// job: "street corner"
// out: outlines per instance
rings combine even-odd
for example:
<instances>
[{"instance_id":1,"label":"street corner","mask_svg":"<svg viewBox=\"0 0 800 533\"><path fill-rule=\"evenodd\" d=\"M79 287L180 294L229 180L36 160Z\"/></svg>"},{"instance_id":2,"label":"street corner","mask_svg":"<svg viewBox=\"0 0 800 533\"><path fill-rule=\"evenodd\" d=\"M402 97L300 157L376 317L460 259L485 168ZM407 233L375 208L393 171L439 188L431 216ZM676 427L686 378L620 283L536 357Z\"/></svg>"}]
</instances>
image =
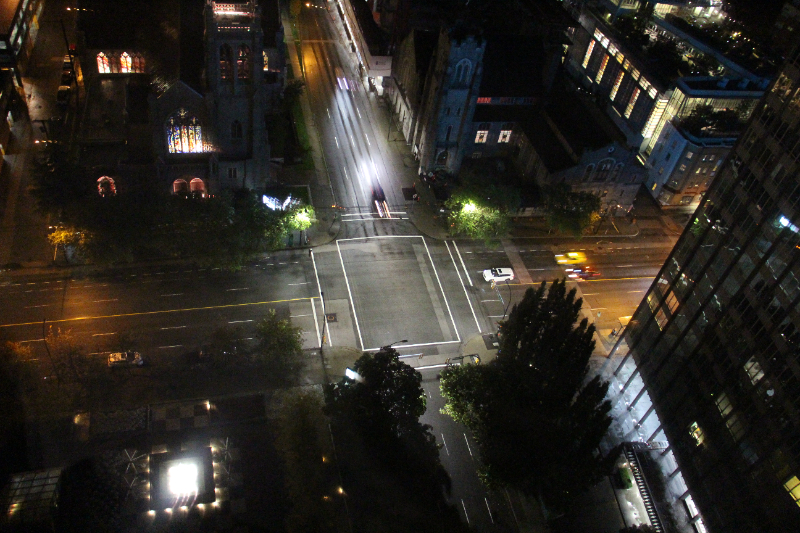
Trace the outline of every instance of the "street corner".
<instances>
[{"instance_id":1,"label":"street corner","mask_svg":"<svg viewBox=\"0 0 800 533\"><path fill-rule=\"evenodd\" d=\"M329 382L334 383L338 382L344 377L347 369L352 368L356 360L362 356L362 352L353 347L324 347L323 352L323 358Z\"/></svg>"},{"instance_id":2,"label":"street corner","mask_svg":"<svg viewBox=\"0 0 800 533\"><path fill-rule=\"evenodd\" d=\"M476 334L465 341L462 345L460 350L460 354L465 357L476 363L487 363L496 358L499 347L499 340L496 333L486 333L484 334Z\"/></svg>"}]
</instances>

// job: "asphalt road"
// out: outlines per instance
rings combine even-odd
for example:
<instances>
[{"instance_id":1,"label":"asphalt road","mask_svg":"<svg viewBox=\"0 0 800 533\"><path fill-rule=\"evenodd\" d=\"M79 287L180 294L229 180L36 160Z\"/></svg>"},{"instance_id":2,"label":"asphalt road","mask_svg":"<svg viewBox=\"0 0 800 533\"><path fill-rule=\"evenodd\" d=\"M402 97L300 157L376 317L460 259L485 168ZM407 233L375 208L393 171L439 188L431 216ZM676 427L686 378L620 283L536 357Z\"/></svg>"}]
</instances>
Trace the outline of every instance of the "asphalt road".
<instances>
[{"instance_id":1,"label":"asphalt road","mask_svg":"<svg viewBox=\"0 0 800 533\"><path fill-rule=\"evenodd\" d=\"M471 337L496 330L496 324L529 287L566 275L563 266L556 264L553 247L528 240L505 241L492 248L476 242L436 241L419 235L404 213L403 189L408 174L392 172L386 140L375 132L376 103L355 77L330 11L306 7L299 17L307 89L338 204L344 208L339 240L312 251L282 251L237 273L179 266L120 269L98 276L59 275L0 277L0 337L30 344L43 359L42 323L70 330L88 341L99 358L131 341L151 361L166 361L205 343L217 327L238 326L244 339L252 337L255 323L272 309L304 329L304 347L318 347L325 312L327 344L369 350L405 339L401 354L458 355L461 344ZM671 244L654 245L641 238L584 243L563 251L586 249L587 263L602 274L594 279L574 283L601 330L618 327L618 318L631 315L668 254ZM498 531L510 526L513 513L504 499L493 500L477 477L474 441L466 430L438 411L443 406L435 370L422 370L429 407L421 422L430 424L442 447L442 461L453 479L451 501L477 531ZM493 287L480 276L484 268L513 267L518 274L514 282ZM380 184L394 213L391 220L378 219L372 207L372 190ZM337 66L348 80L341 83L336 79ZM489 509L507 523L499 527Z\"/></svg>"}]
</instances>

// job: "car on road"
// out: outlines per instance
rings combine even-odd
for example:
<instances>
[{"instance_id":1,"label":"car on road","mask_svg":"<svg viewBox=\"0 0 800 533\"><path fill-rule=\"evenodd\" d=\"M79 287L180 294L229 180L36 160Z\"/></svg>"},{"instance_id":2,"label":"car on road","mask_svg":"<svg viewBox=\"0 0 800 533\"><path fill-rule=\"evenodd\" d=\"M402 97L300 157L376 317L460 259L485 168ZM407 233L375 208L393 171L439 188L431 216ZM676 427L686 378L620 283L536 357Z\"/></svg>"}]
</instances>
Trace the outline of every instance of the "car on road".
<instances>
[{"instance_id":1,"label":"car on road","mask_svg":"<svg viewBox=\"0 0 800 533\"><path fill-rule=\"evenodd\" d=\"M126 351L124 352L118 352L110 353L108 357L108 364L109 368L139 366L144 366L144 361L139 352L131 351Z\"/></svg>"},{"instance_id":2,"label":"car on road","mask_svg":"<svg viewBox=\"0 0 800 533\"><path fill-rule=\"evenodd\" d=\"M347 91L349 88L348 80L339 66L335 66L335 73L337 84L340 89Z\"/></svg>"},{"instance_id":3,"label":"car on road","mask_svg":"<svg viewBox=\"0 0 800 533\"><path fill-rule=\"evenodd\" d=\"M491 268L483 271L483 276L484 280L488 282L492 281L499 282L506 281L510 281L515 278L514 274L513 269L509 268Z\"/></svg>"},{"instance_id":4,"label":"car on road","mask_svg":"<svg viewBox=\"0 0 800 533\"><path fill-rule=\"evenodd\" d=\"M68 106L69 99L71 92L71 87L67 85L62 85L58 87L57 98L57 104L64 107Z\"/></svg>"},{"instance_id":5,"label":"car on road","mask_svg":"<svg viewBox=\"0 0 800 533\"><path fill-rule=\"evenodd\" d=\"M578 264L586 262L586 255L582 252L564 252L555 255L556 262L559 264Z\"/></svg>"},{"instance_id":6,"label":"car on road","mask_svg":"<svg viewBox=\"0 0 800 533\"><path fill-rule=\"evenodd\" d=\"M576 279L580 279L584 280L592 278L598 277L602 274L589 265L584 267L577 268L571 269L565 269L569 278Z\"/></svg>"},{"instance_id":7,"label":"car on road","mask_svg":"<svg viewBox=\"0 0 800 533\"><path fill-rule=\"evenodd\" d=\"M382 188L379 184L374 184L372 192L373 201L379 216L382 218L392 218L390 213L385 194Z\"/></svg>"}]
</instances>

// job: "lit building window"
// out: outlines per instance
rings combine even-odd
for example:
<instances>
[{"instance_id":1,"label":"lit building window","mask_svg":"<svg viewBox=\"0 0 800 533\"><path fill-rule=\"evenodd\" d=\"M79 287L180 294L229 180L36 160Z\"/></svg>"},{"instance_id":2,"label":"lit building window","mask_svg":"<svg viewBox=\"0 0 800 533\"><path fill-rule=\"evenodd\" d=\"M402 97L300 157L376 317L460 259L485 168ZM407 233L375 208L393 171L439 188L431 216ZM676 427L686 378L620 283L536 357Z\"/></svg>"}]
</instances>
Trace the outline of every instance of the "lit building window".
<instances>
[{"instance_id":1,"label":"lit building window","mask_svg":"<svg viewBox=\"0 0 800 533\"><path fill-rule=\"evenodd\" d=\"M653 137L656 128L662 117L667 106L668 101L665 97L661 99L657 100L653 108L643 131L642 134L644 138Z\"/></svg>"},{"instance_id":2,"label":"lit building window","mask_svg":"<svg viewBox=\"0 0 800 533\"><path fill-rule=\"evenodd\" d=\"M251 72L251 54L250 49L247 45L242 45L238 48L237 65L237 75L239 79L249 79Z\"/></svg>"},{"instance_id":3,"label":"lit building window","mask_svg":"<svg viewBox=\"0 0 800 533\"><path fill-rule=\"evenodd\" d=\"M265 72L269 70L268 66L269 64L267 52L265 49L263 52L263 71L265 71Z\"/></svg>"},{"instance_id":4,"label":"lit building window","mask_svg":"<svg viewBox=\"0 0 800 533\"><path fill-rule=\"evenodd\" d=\"M132 69L132 61L130 56L127 52L123 52L120 58L120 73L130 73Z\"/></svg>"},{"instance_id":5,"label":"lit building window","mask_svg":"<svg viewBox=\"0 0 800 533\"><path fill-rule=\"evenodd\" d=\"M612 102L616 96L622 80L624 76L624 70L620 70L615 81L609 96L609 98Z\"/></svg>"},{"instance_id":6,"label":"lit building window","mask_svg":"<svg viewBox=\"0 0 800 533\"><path fill-rule=\"evenodd\" d=\"M487 141L490 125L486 123L479 124L479 127L475 139L475 143L486 143Z\"/></svg>"},{"instance_id":7,"label":"lit building window","mask_svg":"<svg viewBox=\"0 0 800 533\"><path fill-rule=\"evenodd\" d=\"M589 45L583 61L582 66L584 68L586 68L589 62L594 46L596 41L592 40Z\"/></svg>"},{"instance_id":8,"label":"lit building window","mask_svg":"<svg viewBox=\"0 0 800 533\"><path fill-rule=\"evenodd\" d=\"M232 54L230 46L225 44L220 47L220 78L223 80L227 80L232 79L232 60L231 58Z\"/></svg>"},{"instance_id":9,"label":"lit building window","mask_svg":"<svg viewBox=\"0 0 800 533\"><path fill-rule=\"evenodd\" d=\"M97 61L98 73L103 74L107 74L111 72L108 58L102 51L97 56Z\"/></svg>"},{"instance_id":10,"label":"lit building window","mask_svg":"<svg viewBox=\"0 0 800 533\"><path fill-rule=\"evenodd\" d=\"M193 178L189 183L190 192L194 195L204 197L206 192L205 185L204 181L199 178Z\"/></svg>"},{"instance_id":11,"label":"lit building window","mask_svg":"<svg viewBox=\"0 0 800 533\"><path fill-rule=\"evenodd\" d=\"M704 433L697 423L698 422L693 422L690 426L689 430L691 435L695 441L697 446L703 445L704 439Z\"/></svg>"},{"instance_id":12,"label":"lit building window","mask_svg":"<svg viewBox=\"0 0 800 533\"><path fill-rule=\"evenodd\" d=\"M512 131L511 129L505 129L500 131L499 137L498 139L498 143L509 143Z\"/></svg>"},{"instance_id":13,"label":"lit building window","mask_svg":"<svg viewBox=\"0 0 800 533\"><path fill-rule=\"evenodd\" d=\"M477 99L477 103L480 104L490 104L492 100L492 98L490 97L481 97Z\"/></svg>"},{"instance_id":14,"label":"lit building window","mask_svg":"<svg viewBox=\"0 0 800 533\"><path fill-rule=\"evenodd\" d=\"M787 481L784 485L785 490L787 491L798 506L800 506L800 481L797 476L793 476L792 478Z\"/></svg>"},{"instance_id":15,"label":"lit building window","mask_svg":"<svg viewBox=\"0 0 800 533\"><path fill-rule=\"evenodd\" d=\"M167 128L167 138L168 148L170 153L200 153L205 151L204 149L202 135L202 128L197 118L188 114L185 109L181 109L174 115L168 119Z\"/></svg>"},{"instance_id":16,"label":"lit building window","mask_svg":"<svg viewBox=\"0 0 800 533\"><path fill-rule=\"evenodd\" d=\"M173 194L188 194L189 190L189 186L186 180L182 179L176 179L173 183Z\"/></svg>"},{"instance_id":17,"label":"lit building window","mask_svg":"<svg viewBox=\"0 0 800 533\"><path fill-rule=\"evenodd\" d=\"M624 116L629 119L630 117L640 93L639 87L633 89L633 91L630 99L625 111Z\"/></svg>"},{"instance_id":18,"label":"lit building window","mask_svg":"<svg viewBox=\"0 0 800 533\"><path fill-rule=\"evenodd\" d=\"M757 384L764 376L764 374L760 365L755 359L755 357L751 357L745 364L744 369L751 381L753 385Z\"/></svg>"},{"instance_id":19,"label":"lit building window","mask_svg":"<svg viewBox=\"0 0 800 533\"><path fill-rule=\"evenodd\" d=\"M145 73L145 59L141 54L137 53L133 55L133 73Z\"/></svg>"},{"instance_id":20,"label":"lit building window","mask_svg":"<svg viewBox=\"0 0 800 533\"><path fill-rule=\"evenodd\" d=\"M113 179L107 176L101 176L97 181L98 194L103 197L116 195L116 190L115 183Z\"/></svg>"},{"instance_id":21,"label":"lit building window","mask_svg":"<svg viewBox=\"0 0 800 533\"><path fill-rule=\"evenodd\" d=\"M595 79L595 82L599 84L601 81L608 62L609 56L605 53L599 70Z\"/></svg>"}]
</instances>

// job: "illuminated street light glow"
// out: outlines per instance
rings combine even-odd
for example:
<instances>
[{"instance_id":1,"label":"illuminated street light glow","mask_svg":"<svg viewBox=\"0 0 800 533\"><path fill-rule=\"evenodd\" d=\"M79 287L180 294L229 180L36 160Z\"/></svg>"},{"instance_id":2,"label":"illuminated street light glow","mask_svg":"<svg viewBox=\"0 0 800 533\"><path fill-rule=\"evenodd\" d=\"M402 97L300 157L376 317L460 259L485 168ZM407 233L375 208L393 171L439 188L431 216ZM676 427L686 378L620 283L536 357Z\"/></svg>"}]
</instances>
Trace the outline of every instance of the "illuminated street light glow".
<instances>
[{"instance_id":1,"label":"illuminated street light glow","mask_svg":"<svg viewBox=\"0 0 800 533\"><path fill-rule=\"evenodd\" d=\"M462 211L467 213L471 212L474 212L478 210L477 206L471 202L468 202L463 206Z\"/></svg>"},{"instance_id":2,"label":"illuminated street light glow","mask_svg":"<svg viewBox=\"0 0 800 533\"><path fill-rule=\"evenodd\" d=\"M169 491L176 496L188 494L193 494L198 492L198 469L196 464L190 463L179 463L168 468L167 474Z\"/></svg>"}]
</instances>

